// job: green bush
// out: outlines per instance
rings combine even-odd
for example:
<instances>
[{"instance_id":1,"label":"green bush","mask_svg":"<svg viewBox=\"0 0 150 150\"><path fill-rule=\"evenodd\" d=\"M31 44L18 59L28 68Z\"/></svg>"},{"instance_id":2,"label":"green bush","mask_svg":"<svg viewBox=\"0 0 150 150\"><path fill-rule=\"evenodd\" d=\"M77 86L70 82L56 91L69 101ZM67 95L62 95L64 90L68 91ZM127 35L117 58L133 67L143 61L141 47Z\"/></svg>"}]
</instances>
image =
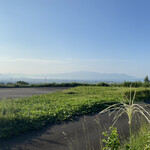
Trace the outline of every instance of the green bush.
<instances>
[{"instance_id":1,"label":"green bush","mask_svg":"<svg viewBox=\"0 0 150 150\"><path fill-rule=\"evenodd\" d=\"M103 86L107 87L111 85L110 84L103 82L99 83L98 82L97 86Z\"/></svg>"},{"instance_id":2,"label":"green bush","mask_svg":"<svg viewBox=\"0 0 150 150\"><path fill-rule=\"evenodd\" d=\"M106 146L102 149L105 150L119 150L120 144L120 142L117 131L117 128L111 127L109 128L111 133L110 134L109 136L108 131L101 133L105 136L103 137L107 137L107 139L103 139L102 141L105 145Z\"/></svg>"},{"instance_id":3,"label":"green bush","mask_svg":"<svg viewBox=\"0 0 150 150\"><path fill-rule=\"evenodd\" d=\"M29 85L29 83L24 81L17 81L16 84L19 85Z\"/></svg>"}]
</instances>

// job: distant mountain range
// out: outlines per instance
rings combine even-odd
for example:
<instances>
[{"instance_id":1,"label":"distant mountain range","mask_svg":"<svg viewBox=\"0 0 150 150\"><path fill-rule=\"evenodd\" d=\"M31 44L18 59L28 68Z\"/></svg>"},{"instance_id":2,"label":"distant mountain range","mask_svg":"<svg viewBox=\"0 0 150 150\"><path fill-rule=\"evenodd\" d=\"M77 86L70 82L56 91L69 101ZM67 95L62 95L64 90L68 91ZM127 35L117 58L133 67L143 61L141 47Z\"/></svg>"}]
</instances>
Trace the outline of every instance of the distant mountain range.
<instances>
[{"instance_id":1,"label":"distant mountain range","mask_svg":"<svg viewBox=\"0 0 150 150\"><path fill-rule=\"evenodd\" d=\"M61 79L69 79L84 80L105 80L107 81L116 80L114 81L119 80L137 80L137 78L136 77L124 74L107 73L89 72L81 71L80 71L78 72L65 73L55 74L47 75L48 78Z\"/></svg>"},{"instance_id":2,"label":"distant mountain range","mask_svg":"<svg viewBox=\"0 0 150 150\"><path fill-rule=\"evenodd\" d=\"M67 80L77 81L82 80L102 81L110 82L114 82L131 81L138 81L143 79L136 78L136 77L125 74L107 73L90 72L82 71L77 71L79 72L62 73L55 74L51 74L41 75L43 74L35 75L17 74L0 74L0 82L4 81L13 82L20 80L22 80L30 82L46 82L44 81L53 82L57 82L57 79L59 82L63 81L67 82Z\"/></svg>"}]
</instances>

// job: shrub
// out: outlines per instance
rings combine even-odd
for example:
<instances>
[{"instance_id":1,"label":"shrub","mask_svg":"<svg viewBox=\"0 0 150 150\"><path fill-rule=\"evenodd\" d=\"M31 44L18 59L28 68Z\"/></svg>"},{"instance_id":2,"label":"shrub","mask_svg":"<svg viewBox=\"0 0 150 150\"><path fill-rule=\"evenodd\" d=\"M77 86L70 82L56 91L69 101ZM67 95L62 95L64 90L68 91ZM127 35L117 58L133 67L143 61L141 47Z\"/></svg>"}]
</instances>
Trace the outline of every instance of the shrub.
<instances>
[{"instance_id":1,"label":"shrub","mask_svg":"<svg viewBox=\"0 0 150 150\"><path fill-rule=\"evenodd\" d=\"M23 85L29 85L29 83L24 81L17 81L16 84Z\"/></svg>"},{"instance_id":2,"label":"shrub","mask_svg":"<svg viewBox=\"0 0 150 150\"><path fill-rule=\"evenodd\" d=\"M99 86L106 86L106 87L110 86L110 84L103 82L96 84Z\"/></svg>"},{"instance_id":3,"label":"shrub","mask_svg":"<svg viewBox=\"0 0 150 150\"><path fill-rule=\"evenodd\" d=\"M107 139L103 139L102 142L105 143L105 148L104 146L103 150L119 150L120 142L117 131L117 128L112 127L108 128L110 129L111 133L109 136L108 131L102 133L106 138L107 136Z\"/></svg>"}]
</instances>

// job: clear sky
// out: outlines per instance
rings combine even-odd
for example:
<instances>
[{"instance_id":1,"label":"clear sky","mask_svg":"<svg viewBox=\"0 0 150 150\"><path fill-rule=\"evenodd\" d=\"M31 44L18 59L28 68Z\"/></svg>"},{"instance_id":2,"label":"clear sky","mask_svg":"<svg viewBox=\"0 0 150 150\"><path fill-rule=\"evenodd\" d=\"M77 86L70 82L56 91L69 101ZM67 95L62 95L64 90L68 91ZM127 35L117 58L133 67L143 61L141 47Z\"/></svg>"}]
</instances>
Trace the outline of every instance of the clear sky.
<instances>
[{"instance_id":1,"label":"clear sky","mask_svg":"<svg viewBox=\"0 0 150 150\"><path fill-rule=\"evenodd\" d=\"M40 73L40 74L69 72L80 71L91 71L103 73L124 73L138 77L143 77L150 74L150 0L0 0L0 73L18 73L35 74Z\"/></svg>"}]
</instances>

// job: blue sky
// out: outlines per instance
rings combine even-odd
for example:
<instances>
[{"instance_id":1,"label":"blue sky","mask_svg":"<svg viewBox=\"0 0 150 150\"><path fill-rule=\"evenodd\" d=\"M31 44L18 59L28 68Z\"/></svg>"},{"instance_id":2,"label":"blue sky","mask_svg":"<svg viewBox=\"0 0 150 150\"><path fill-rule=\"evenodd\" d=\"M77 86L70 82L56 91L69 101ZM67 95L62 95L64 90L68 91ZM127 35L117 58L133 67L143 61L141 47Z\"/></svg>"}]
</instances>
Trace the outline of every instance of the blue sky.
<instances>
[{"instance_id":1,"label":"blue sky","mask_svg":"<svg viewBox=\"0 0 150 150\"><path fill-rule=\"evenodd\" d=\"M150 67L150 18L149 20L150 12L150 0L0 0L0 73L14 73L37 74L57 73L79 71L91 71L103 73L124 73L138 77L143 77L150 74L149 65Z\"/></svg>"}]
</instances>

